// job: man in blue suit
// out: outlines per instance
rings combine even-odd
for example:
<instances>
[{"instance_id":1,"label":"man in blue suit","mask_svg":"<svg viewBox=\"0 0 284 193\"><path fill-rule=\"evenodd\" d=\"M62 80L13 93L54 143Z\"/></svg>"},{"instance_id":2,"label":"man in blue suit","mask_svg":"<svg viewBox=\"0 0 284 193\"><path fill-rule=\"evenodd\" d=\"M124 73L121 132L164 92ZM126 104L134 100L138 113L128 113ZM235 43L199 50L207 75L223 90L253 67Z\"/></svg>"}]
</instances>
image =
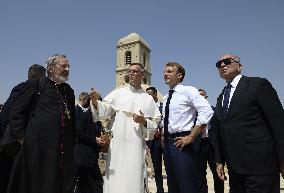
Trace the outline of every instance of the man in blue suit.
<instances>
[{"instance_id":1,"label":"man in blue suit","mask_svg":"<svg viewBox=\"0 0 284 193\"><path fill-rule=\"evenodd\" d=\"M164 96L164 114L163 118L164 122L164 155L165 167L167 175L168 193L196 193L198 188L198 175L197 170L196 157L198 146L199 135L207 125L213 114L213 112L210 105L206 99L200 95L197 89L191 86L187 86L181 85L185 75L185 73L183 66L175 62L170 62L165 65L164 76L165 83L169 86L169 93Z\"/></svg>"},{"instance_id":2,"label":"man in blue suit","mask_svg":"<svg viewBox=\"0 0 284 193\"><path fill-rule=\"evenodd\" d=\"M104 145L103 141L100 137L100 132L102 128L101 124L98 120L94 120L91 110L89 106L90 98L89 94L85 92L82 92L79 97L79 103L76 107L76 131L77 143L75 149L75 160L74 158L75 169L74 173L75 179L74 179L76 187L75 192L78 193L103 193L103 179L99 168L98 161L99 157L100 147ZM88 108L86 112L82 108Z\"/></svg>"},{"instance_id":3,"label":"man in blue suit","mask_svg":"<svg viewBox=\"0 0 284 193\"><path fill-rule=\"evenodd\" d=\"M76 116L76 117L80 117L81 113L85 112L85 108L86 109L89 107L90 97L88 93L86 92L82 92L79 96L79 103L75 106Z\"/></svg>"},{"instance_id":4,"label":"man in blue suit","mask_svg":"<svg viewBox=\"0 0 284 193\"><path fill-rule=\"evenodd\" d=\"M3 104L0 104L0 132L1 130L1 117L3 106Z\"/></svg>"},{"instance_id":5,"label":"man in blue suit","mask_svg":"<svg viewBox=\"0 0 284 193\"><path fill-rule=\"evenodd\" d=\"M205 129L203 131L201 135L201 140L197 155L197 160L199 167L200 183L200 187L198 193L208 193L208 188L206 175L207 175L206 169L207 171L207 162L212 172L214 181L214 192L217 193L224 193L224 182L221 180L219 178L216 171L216 163L214 157L214 153L213 148L211 142L211 137L209 134L209 132L211 124L209 123ZM203 89L198 89L199 92L201 96L202 96L206 99L208 97L205 90ZM216 108L212 107L213 111Z\"/></svg>"},{"instance_id":6,"label":"man in blue suit","mask_svg":"<svg viewBox=\"0 0 284 193\"><path fill-rule=\"evenodd\" d=\"M241 73L243 66L238 56L231 54L224 54L216 64L220 77L225 80L227 84L217 99L216 109L212 121L211 131L215 139L214 146L215 158L217 165L217 173L220 179L225 180L224 164L227 165L229 175L230 193L249 193L253 192L262 193L280 193L280 187L279 172L284 178L284 131L283 127L284 123L284 111L276 91L268 80L264 78L243 76Z\"/></svg>"},{"instance_id":7,"label":"man in blue suit","mask_svg":"<svg viewBox=\"0 0 284 193\"><path fill-rule=\"evenodd\" d=\"M159 124L156 132L153 139L148 141L147 144L150 150L151 156L151 157L153 164L155 176L155 180L157 189L157 193L164 193L163 183L162 170L162 162L163 148L161 140L162 126L163 125ZM162 114L163 103L162 105L162 103L158 101L157 95L157 91L155 87L148 87L146 90L147 93L152 96L157 105L159 109L161 114Z\"/></svg>"}]
</instances>

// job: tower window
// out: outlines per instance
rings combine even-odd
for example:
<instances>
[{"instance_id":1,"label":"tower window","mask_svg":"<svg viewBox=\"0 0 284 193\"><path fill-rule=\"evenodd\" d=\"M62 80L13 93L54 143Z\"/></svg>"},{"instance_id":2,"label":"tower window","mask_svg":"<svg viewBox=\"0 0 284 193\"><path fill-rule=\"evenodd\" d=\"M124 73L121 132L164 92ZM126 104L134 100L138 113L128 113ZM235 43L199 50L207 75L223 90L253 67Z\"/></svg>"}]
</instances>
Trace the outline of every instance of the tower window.
<instances>
[{"instance_id":1,"label":"tower window","mask_svg":"<svg viewBox=\"0 0 284 193\"><path fill-rule=\"evenodd\" d=\"M130 65L131 63L131 51L126 51L125 54L125 63L126 65Z\"/></svg>"},{"instance_id":2,"label":"tower window","mask_svg":"<svg viewBox=\"0 0 284 193\"><path fill-rule=\"evenodd\" d=\"M143 66L146 66L146 53L143 53Z\"/></svg>"}]
</instances>

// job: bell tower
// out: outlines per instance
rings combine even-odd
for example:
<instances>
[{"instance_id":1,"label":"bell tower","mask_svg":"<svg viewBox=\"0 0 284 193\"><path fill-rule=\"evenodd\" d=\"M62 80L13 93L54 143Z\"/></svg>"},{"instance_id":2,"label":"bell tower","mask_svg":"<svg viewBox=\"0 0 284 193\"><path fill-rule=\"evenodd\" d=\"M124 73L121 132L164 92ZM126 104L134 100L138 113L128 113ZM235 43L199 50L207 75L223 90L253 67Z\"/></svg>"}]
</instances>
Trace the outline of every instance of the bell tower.
<instances>
[{"instance_id":1,"label":"bell tower","mask_svg":"<svg viewBox=\"0 0 284 193\"><path fill-rule=\"evenodd\" d=\"M143 84L151 85L151 72L150 57L150 53L151 51L147 42L140 36L136 33L131 33L128 35L120 39L117 44L117 55L116 76L116 87L119 87L124 85L128 83L128 77L127 72L130 64L133 63L139 63L143 65L145 70L145 75L143 80L142 83Z\"/></svg>"}]
</instances>

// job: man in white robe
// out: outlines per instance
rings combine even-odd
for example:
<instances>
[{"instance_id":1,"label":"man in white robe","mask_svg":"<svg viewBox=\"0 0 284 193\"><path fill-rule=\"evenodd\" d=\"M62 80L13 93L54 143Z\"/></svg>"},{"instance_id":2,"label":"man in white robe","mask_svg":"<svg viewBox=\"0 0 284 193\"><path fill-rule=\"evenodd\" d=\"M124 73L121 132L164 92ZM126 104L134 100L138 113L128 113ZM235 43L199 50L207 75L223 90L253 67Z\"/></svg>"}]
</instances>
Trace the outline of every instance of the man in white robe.
<instances>
[{"instance_id":1,"label":"man in white robe","mask_svg":"<svg viewBox=\"0 0 284 193\"><path fill-rule=\"evenodd\" d=\"M161 115L152 97L145 92L141 87L141 82L144 75L144 70L142 65L138 63L134 63L130 65L128 73L129 77L129 85L115 90L105 97L103 101L99 101L99 92L94 90L91 92L93 115L98 116L101 121L110 118L112 123L111 128L113 135L108 152L108 157L106 167L106 174L104 182L104 193L144 193L144 171L146 170L145 165L145 140L144 138L147 131L152 130L154 133L160 120Z\"/></svg>"}]
</instances>

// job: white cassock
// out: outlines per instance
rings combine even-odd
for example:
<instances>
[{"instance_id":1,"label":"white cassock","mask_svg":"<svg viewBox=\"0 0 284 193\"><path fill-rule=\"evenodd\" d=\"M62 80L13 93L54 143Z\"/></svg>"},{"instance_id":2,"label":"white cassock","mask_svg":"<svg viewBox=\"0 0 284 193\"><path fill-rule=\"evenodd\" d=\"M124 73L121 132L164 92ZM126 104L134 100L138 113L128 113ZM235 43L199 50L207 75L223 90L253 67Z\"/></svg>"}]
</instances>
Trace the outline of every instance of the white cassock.
<instances>
[{"instance_id":1,"label":"white cassock","mask_svg":"<svg viewBox=\"0 0 284 193\"><path fill-rule=\"evenodd\" d=\"M124 87L116 89L104 98L103 102L99 101L97 107L98 112L93 110L93 114L98 113L99 120L103 120L110 118L112 122L111 128L113 135L108 152L106 168L106 174L104 182L104 193L144 193L144 182L143 182L145 167L145 139L147 131L151 130L155 132L161 116L156 104L151 96L141 89L137 90L133 87L128 85ZM140 109L146 118L147 122L147 128L133 121L133 113L139 114Z\"/></svg>"}]
</instances>

